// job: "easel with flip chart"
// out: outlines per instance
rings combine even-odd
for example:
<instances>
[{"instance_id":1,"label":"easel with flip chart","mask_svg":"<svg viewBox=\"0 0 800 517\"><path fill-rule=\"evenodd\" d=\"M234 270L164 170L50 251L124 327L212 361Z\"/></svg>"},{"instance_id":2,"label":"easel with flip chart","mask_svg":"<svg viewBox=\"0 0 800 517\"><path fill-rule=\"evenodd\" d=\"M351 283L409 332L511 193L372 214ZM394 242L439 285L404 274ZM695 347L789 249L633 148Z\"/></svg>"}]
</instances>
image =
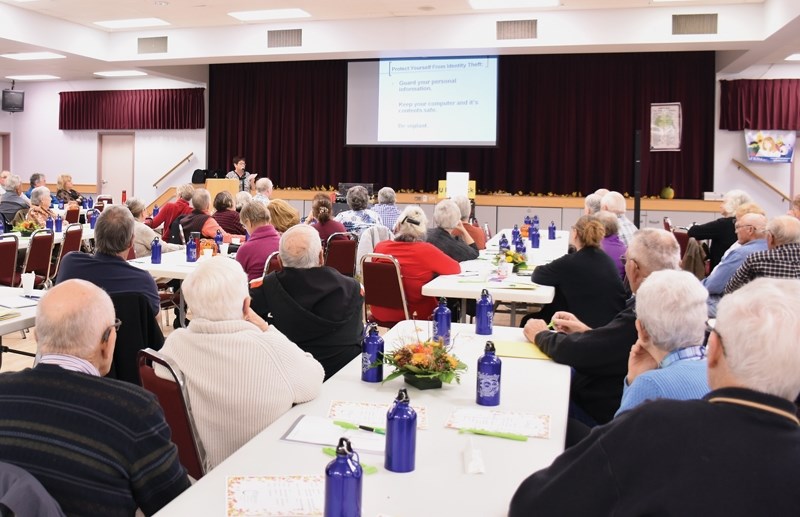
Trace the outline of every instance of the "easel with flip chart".
<instances>
[{"instance_id":1,"label":"easel with flip chart","mask_svg":"<svg viewBox=\"0 0 800 517\"><path fill-rule=\"evenodd\" d=\"M447 172L446 180L439 180L437 196L439 199L446 198L452 198L459 195L465 195L470 199L474 199L476 194L476 184L475 180L469 180L469 173L465 172Z\"/></svg>"}]
</instances>

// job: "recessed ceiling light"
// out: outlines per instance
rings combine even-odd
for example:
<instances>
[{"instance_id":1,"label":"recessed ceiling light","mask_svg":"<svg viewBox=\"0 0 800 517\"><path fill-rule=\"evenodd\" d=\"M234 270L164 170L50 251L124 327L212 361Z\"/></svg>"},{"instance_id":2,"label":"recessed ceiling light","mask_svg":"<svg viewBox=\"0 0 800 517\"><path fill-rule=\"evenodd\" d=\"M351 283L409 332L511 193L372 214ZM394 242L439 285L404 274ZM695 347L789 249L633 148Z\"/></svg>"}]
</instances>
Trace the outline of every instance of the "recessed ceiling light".
<instances>
[{"instance_id":1,"label":"recessed ceiling light","mask_svg":"<svg viewBox=\"0 0 800 517\"><path fill-rule=\"evenodd\" d=\"M800 61L800 53L796 53L788 56L784 59L787 61Z\"/></svg>"},{"instance_id":2,"label":"recessed ceiling light","mask_svg":"<svg viewBox=\"0 0 800 517\"><path fill-rule=\"evenodd\" d=\"M17 60L23 61L30 60L34 60L57 59L65 58L66 56L50 52L21 52L17 53L1 54L0 57Z\"/></svg>"},{"instance_id":3,"label":"recessed ceiling light","mask_svg":"<svg viewBox=\"0 0 800 517\"><path fill-rule=\"evenodd\" d=\"M134 70L120 70L116 71L108 71L94 72L94 75L105 77L128 77L145 76L148 74L142 71Z\"/></svg>"},{"instance_id":4,"label":"recessed ceiling light","mask_svg":"<svg viewBox=\"0 0 800 517\"><path fill-rule=\"evenodd\" d=\"M469 3L473 9L479 10L488 9L528 8L549 7L556 7L560 5L560 0L469 0Z\"/></svg>"},{"instance_id":5,"label":"recessed ceiling light","mask_svg":"<svg viewBox=\"0 0 800 517\"><path fill-rule=\"evenodd\" d=\"M60 77L51 75L17 75L13 76L6 76L6 79L21 81L30 81L45 80L49 80L60 79Z\"/></svg>"},{"instance_id":6,"label":"recessed ceiling light","mask_svg":"<svg viewBox=\"0 0 800 517\"><path fill-rule=\"evenodd\" d=\"M312 15L301 9L293 8L291 9L277 9L265 10L245 11L229 12L228 15L242 21L258 21L284 19L301 18L309 17Z\"/></svg>"},{"instance_id":7,"label":"recessed ceiling light","mask_svg":"<svg viewBox=\"0 0 800 517\"><path fill-rule=\"evenodd\" d=\"M137 19L123 19L94 22L95 24L106 28L115 29L137 28L161 26L171 25L167 22L158 18L139 18Z\"/></svg>"}]
</instances>

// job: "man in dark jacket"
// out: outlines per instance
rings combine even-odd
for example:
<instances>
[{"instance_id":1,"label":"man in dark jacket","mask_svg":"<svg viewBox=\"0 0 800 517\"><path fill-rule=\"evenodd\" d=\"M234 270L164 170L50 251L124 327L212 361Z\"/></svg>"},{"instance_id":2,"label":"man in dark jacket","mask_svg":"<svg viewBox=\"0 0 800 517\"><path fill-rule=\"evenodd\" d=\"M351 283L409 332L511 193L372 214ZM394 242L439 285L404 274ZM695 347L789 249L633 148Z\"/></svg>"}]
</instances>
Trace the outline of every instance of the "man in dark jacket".
<instances>
[{"instance_id":1,"label":"man in dark jacket","mask_svg":"<svg viewBox=\"0 0 800 517\"><path fill-rule=\"evenodd\" d=\"M305 351L312 354L325 368L325 381L359 354L362 331L362 311L363 297L359 283L352 278L343 275L334 269L323 265L323 256L318 232L308 225L297 225L284 232L280 240L279 252L284 269L268 274L261 286L251 290L251 308L269 323L274 325L285 335Z\"/></svg>"}]
</instances>

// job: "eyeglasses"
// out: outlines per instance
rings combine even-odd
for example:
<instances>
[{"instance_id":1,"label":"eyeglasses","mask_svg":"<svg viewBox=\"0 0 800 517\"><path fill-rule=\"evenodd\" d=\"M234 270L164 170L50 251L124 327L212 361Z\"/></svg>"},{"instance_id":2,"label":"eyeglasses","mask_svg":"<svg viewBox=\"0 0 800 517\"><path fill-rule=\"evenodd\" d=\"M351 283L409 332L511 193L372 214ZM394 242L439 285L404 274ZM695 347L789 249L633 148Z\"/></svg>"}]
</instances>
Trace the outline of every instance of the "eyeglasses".
<instances>
[{"instance_id":1,"label":"eyeglasses","mask_svg":"<svg viewBox=\"0 0 800 517\"><path fill-rule=\"evenodd\" d=\"M110 338L110 334L112 327L117 333L122 324L121 320L117 318L115 318L114 324L108 327L104 332L102 337L102 341L105 342Z\"/></svg>"}]
</instances>

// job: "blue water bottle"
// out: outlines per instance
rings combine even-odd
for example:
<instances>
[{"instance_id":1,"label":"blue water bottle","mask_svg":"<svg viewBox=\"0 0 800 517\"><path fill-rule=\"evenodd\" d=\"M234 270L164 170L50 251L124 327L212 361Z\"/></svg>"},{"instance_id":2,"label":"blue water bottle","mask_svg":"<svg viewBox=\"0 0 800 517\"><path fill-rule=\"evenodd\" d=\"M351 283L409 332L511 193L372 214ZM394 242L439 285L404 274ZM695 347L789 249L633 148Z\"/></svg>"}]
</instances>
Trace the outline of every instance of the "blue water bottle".
<instances>
[{"instance_id":1,"label":"blue water bottle","mask_svg":"<svg viewBox=\"0 0 800 517\"><path fill-rule=\"evenodd\" d=\"M506 249L510 249L509 247L509 243L505 235L506 234L501 234L501 237L499 241L499 247L501 250Z\"/></svg>"},{"instance_id":2,"label":"blue water bottle","mask_svg":"<svg viewBox=\"0 0 800 517\"><path fill-rule=\"evenodd\" d=\"M158 237L155 237L151 244L151 264L161 264L162 246L160 241Z\"/></svg>"},{"instance_id":3,"label":"blue water bottle","mask_svg":"<svg viewBox=\"0 0 800 517\"><path fill-rule=\"evenodd\" d=\"M532 230L531 229L530 235L531 247L534 248L539 248L540 246L540 236L538 228L532 229L535 227L531 226Z\"/></svg>"},{"instance_id":4,"label":"blue water bottle","mask_svg":"<svg viewBox=\"0 0 800 517\"><path fill-rule=\"evenodd\" d=\"M220 249L220 246L223 242L224 240L221 229L217 229L216 234L214 238L215 243L217 247L217 251L221 250Z\"/></svg>"},{"instance_id":5,"label":"blue water bottle","mask_svg":"<svg viewBox=\"0 0 800 517\"><path fill-rule=\"evenodd\" d=\"M525 215L523 222L523 223L525 226L529 226L531 223L531 219L529 215Z\"/></svg>"},{"instance_id":6,"label":"blue water bottle","mask_svg":"<svg viewBox=\"0 0 800 517\"><path fill-rule=\"evenodd\" d=\"M53 218L48 216L47 221L46 219L45 225L46 229L53 230L53 227L54 223Z\"/></svg>"},{"instance_id":7,"label":"blue water bottle","mask_svg":"<svg viewBox=\"0 0 800 517\"><path fill-rule=\"evenodd\" d=\"M64 201L61 199L59 199L58 202L58 208L61 210L65 209L64 208Z\"/></svg>"},{"instance_id":8,"label":"blue water bottle","mask_svg":"<svg viewBox=\"0 0 800 517\"><path fill-rule=\"evenodd\" d=\"M93 208L94 202L94 201L92 197L93 196L89 196L87 206L87 208Z\"/></svg>"},{"instance_id":9,"label":"blue water bottle","mask_svg":"<svg viewBox=\"0 0 800 517\"><path fill-rule=\"evenodd\" d=\"M157 204L155 204L153 209L152 214L153 217L157 216L159 212L159 208Z\"/></svg>"},{"instance_id":10,"label":"blue water bottle","mask_svg":"<svg viewBox=\"0 0 800 517\"><path fill-rule=\"evenodd\" d=\"M516 243L516 242L520 236L520 232L519 228L517 224L515 224L512 230L512 242Z\"/></svg>"},{"instance_id":11,"label":"blue water bottle","mask_svg":"<svg viewBox=\"0 0 800 517\"><path fill-rule=\"evenodd\" d=\"M362 369L361 380L367 382L379 382L383 381L383 365L369 367L374 363L381 360L384 350L384 339L379 335L377 323L371 323L365 328L366 332L362 342Z\"/></svg>"},{"instance_id":12,"label":"blue water bottle","mask_svg":"<svg viewBox=\"0 0 800 517\"><path fill-rule=\"evenodd\" d=\"M493 315L493 301L491 296L487 289L482 289L480 298L476 303L476 315L475 319L476 325L476 334L481 335L492 335Z\"/></svg>"},{"instance_id":13,"label":"blue water bottle","mask_svg":"<svg viewBox=\"0 0 800 517\"><path fill-rule=\"evenodd\" d=\"M57 215L54 222L54 230L59 233L62 232L63 220L63 219L60 214L57 214Z\"/></svg>"},{"instance_id":14,"label":"blue water bottle","mask_svg":"<svg viewBox=\"0 0 800 517\"><path fill-rule=\"evenodd\" d=\"M90 208L88 206L88 198L83 198L82 203L82 208L86 209Z\"/></svg>"},{"instance_id":15,"label":"blue water bottle","mask_svg":"<svg viewBox=\"0 0 800 517\"><path fill-rule=\"evenodd\" d=\"M197 260L198 252L197 243L195 239L191 238L186 242L186 258L187 262L196 262Z\"/></svg>"},{"instance_id":16,"label":"blue water bottle","mask_svg":"<svg viewBox=\"0 0 800 517\"><path fill-rule=\"evenodd\" d=\"M534 215L531 221L532 226L538 231L540 226L540 221L538 215Z\"/></svg>"},{"instance_id":17,"label":"blue water bottle","mask_svg":"<svg viewBox=\"0 0 800 517\"><path fill-rule=\"evenodd\" d=\"M406 388L401 388L392 406L387 413L385 457L385 468L390 471L400 473L413 471L415 467L415 459L417 416L415 411L410 405L410 401Z\"/></svg>"},{"instance_id":18,"label":"blue water bottle","mask_svg":"<svg viewBox=\"0 0 800 517\"><path fill-rule=\"evenodd\" d=\"M495 347L493 341L487 341L485 347L485 354L478 359L477 372L476 401L478 405L489 406L498 406L500 402L501 372L501 360L496 355Z\"/></svg>"},{"instance_id":19,"label":"blue water bottle","mask_svg":"<svg viewBox=\"0 0 800 517\"><path fill-rule=\"evenodd\" d=\"M336 452L336 458L325 467L325 496L324 517L361 517L363 471L360 463L358 454L353 451L350 441L344 437L340 437Z\"/></svg>"},{"instance_id":20,"label":"blue water bottle","mask_svg":"<svg viewBox=\"0 0 800 517\"><path fill-rule=\"evenodd\" d=\"M87 216L89 220L90 228L93 229L95 228L96 222L98 215L98 211L94 209L87 211Z\"/></svg>"},{"instance_id":21,"label":"blue water bottle","mask_svg":"<svg viewBox=\"0 0 800 517\"><path fill-rule=\"evenodd\" d=\"M551 240L555 240L556 238L556 226L553 220L551 222L548 228L548 239Z\"/></svg>"},{"instance_id":22,"label":"blue water bottle","mask_svg":"<svg viewBox=\"0 0 800 517\"><path fill-rule=\"evenodd\" d=\"M451 311L446 304L446 298L442 297L439 300L439 305L433 312L433 339L437 341L442 341L444 346L450 346L451 326Z\"/></svg>"},{"instance_id":23,"label":"blue water bottle","mask_svg":"<svg viewBox=\"0 0 800 517\"><path fill-rule=\"evenodd\" d=\"M518 253L525 253L526 249L524 241L523 241L521 237L516 243L515 247L515 251Z\"/></svg>"}]
</instances>

